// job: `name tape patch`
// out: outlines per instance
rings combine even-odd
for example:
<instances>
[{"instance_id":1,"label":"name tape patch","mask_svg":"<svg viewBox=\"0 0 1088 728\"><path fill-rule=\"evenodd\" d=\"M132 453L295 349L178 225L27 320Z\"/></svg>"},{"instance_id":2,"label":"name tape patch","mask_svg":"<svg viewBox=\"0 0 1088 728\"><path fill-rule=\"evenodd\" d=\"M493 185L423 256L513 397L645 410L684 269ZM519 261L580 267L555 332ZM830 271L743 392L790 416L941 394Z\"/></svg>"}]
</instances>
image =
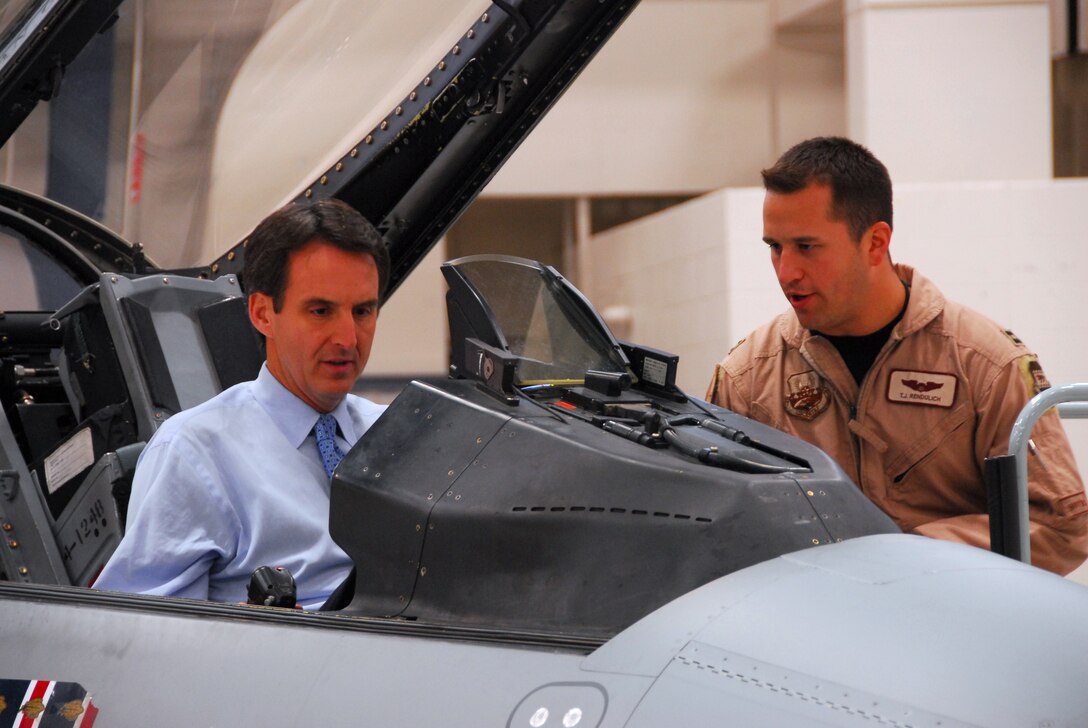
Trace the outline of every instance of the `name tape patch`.
<instances>
[{"instance_id":1,"label":"name tape patch","mask_svg":"<svg viewBox=\"0 0 1088 728\"><path fill-rule=\"evenodd\" d=\"M889 401L902 403L944 407L950 407L954 404L957 379L951 374L913 371L893 370L890 376L887 396Z\"/></svg>"}]
</instances>

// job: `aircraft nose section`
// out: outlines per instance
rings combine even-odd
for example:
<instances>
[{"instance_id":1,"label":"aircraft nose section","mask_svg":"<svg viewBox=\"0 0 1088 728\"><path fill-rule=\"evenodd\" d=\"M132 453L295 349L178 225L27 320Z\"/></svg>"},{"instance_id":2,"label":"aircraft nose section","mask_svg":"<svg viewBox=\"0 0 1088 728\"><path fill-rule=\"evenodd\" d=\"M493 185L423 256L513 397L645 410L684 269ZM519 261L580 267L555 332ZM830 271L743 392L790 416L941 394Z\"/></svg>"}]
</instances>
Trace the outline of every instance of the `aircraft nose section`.
<instances>
[{"instance_id":1,"label":"aircraft nose section","mask_svg":"<svg viewBox=\"0 0 1088 728\"><path fill-rule=\"evenodd\" d=\"M1058 576L978 548L911 535L875 535L788 554L726 576L672 602L611 639L583 662L583 670L657 677L626 725L853 725L854 715L894 725L993 726L1082 724L1088 713L1088 697L1083 690L1088 673L1082 646L1088 643L1088 590Z\"/></svg>"}]
</instances>

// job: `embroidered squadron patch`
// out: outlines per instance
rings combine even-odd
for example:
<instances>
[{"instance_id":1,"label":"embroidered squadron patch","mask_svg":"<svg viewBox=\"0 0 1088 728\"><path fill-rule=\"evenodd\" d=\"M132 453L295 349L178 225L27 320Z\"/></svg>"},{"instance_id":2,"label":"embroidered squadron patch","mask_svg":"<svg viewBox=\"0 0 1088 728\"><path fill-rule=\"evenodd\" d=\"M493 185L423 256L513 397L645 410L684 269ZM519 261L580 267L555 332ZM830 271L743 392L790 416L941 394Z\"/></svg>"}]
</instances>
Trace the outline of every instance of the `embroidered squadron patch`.
<instances>
[{"instance_id":1,"label":"embroidered squadron patch","mask_svg":"<svg viewBox=\"0 0 1088 728\"><path fill-rule=\"evenodd\" d=\"M810 421L827 409L830 404L830 393L818 375L814 371L810 370L805 372L788 377L784 405L787 412L792 415Z\"/></svg>"},{"instance_id":2,"label":"embroidered squadron patch","mask_svg":"<svg viewBox=\"0 0 1088 728\"><path fill-rule=\"evenodd\" d=\"M894 370L890 373L887 397L890 402L945 407L951 407L954 403L957 384L957 379L953 374L898 370Z\"/></svg>"},{"instance_id":3,"label":"embroidered squadron patch","mask_svg":"<svg viewBox=\"0 0 1088 728\"><path fill-rule=\"evenodd\" d=\"M1050 388L1050 384L1036 356L1031 355L1020 358L1019 363L1020 371L1025 384L1026 389L1034 395L1036 395Z\"/></svg>"}]
</instances>

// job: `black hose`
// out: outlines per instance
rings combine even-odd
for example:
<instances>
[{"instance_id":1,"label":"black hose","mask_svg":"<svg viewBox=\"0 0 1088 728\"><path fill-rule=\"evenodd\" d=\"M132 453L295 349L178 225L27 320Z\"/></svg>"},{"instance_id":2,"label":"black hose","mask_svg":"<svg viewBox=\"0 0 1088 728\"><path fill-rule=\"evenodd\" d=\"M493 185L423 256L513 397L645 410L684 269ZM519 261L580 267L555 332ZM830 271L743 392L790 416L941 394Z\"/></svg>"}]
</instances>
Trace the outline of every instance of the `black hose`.
<instances>
[{"instance_id":1,"label":"black hose","mask_svg":"<svg viewBox=\"0 0 1088 728\"><path fill-rule=\"evenodd\" d=\"M1069 57L1079 55L1079 0L1067 0L1067 48Z\"/></svg>"},{"instance_id":2,"label":"black hose","mask_svg":"<svg viewBox=\"0 0 1088 728\"><path fill-rule=\"evenodd\" d=\"M712 466L743 472L758 474L776 474L796 472L807 472L807 469L795 466L782 466L758 462L746 459L730 453L720 451L713 447L695 445L669 426L661 430L661 435L670 445L680 452Z\"/></svg>"}]
</instances>

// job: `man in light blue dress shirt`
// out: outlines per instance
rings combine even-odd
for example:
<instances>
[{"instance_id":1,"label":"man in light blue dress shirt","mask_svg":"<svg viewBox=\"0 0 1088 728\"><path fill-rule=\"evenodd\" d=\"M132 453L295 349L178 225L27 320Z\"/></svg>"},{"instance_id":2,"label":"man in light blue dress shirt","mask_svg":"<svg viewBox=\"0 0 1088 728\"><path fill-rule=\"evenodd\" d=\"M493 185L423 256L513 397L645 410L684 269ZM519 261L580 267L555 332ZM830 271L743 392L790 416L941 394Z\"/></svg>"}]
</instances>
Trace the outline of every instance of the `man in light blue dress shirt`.
<instances>
[{"instance_id":1,"label":"man in light blue dress shirt","mask_svg":"<svg viewBox=\"0 0 1088 728\"><path fill-rule=\"evenodd\" d=\"M382 406L348 393L367 363L389 268L389 256L380 234L356 211L335 199L287 206L266 218L248 238L243 275L251 322L266 342L266 361L256 381L239 384L165 422L141 454L133 483L124 538L94 585L99 589L236 602L244 602L251 571L262 565L287 567L296 579L299 603L306 608L319 608L351 570L351 560L333 541L328 531L330 480L313 431L320 415L331 414L336 425L335 447L346 453L384 411Z\"/></svg>"}]
</instances>

